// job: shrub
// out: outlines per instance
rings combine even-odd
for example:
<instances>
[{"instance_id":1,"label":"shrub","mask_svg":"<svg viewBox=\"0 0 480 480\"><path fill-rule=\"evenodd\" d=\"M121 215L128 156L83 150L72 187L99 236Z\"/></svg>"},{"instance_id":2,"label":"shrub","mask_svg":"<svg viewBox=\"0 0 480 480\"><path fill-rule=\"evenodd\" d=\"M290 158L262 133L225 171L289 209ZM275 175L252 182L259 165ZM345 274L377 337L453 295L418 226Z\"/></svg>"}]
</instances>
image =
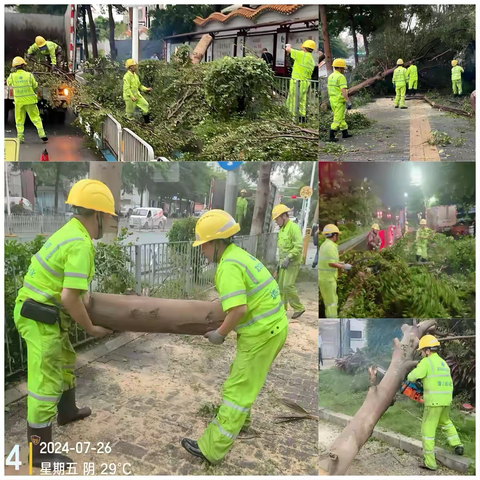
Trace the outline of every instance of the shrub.
<instances>
[{"instance_id":1,"label":"shrub","mask_svg":"<svg viewBox=\"0 0 480 480\"><path fill-rule=\"evenodd\" d=\"M357 228L356 224L352 222L347 222L345 225L346 228L352 232L355 232Z\"/></svg>"}]
</instances>

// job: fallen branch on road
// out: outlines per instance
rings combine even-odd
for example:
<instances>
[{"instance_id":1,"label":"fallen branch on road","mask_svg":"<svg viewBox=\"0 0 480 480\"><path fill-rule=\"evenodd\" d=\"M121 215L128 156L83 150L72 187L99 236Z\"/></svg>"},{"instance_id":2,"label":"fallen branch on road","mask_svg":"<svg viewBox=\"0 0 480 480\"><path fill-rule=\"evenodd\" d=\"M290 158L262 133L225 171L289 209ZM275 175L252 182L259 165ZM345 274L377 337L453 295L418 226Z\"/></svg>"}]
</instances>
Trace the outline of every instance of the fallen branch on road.
<instances>
[{"instance_id":1,"label":"fallen branch on road","mask_svg":"<svg viewBox=\"0 0 480 480\"><path fill-rule=\"evenodd\" d=\"M472 118L473 114L463 110L452 107L445 106L436 104L437 103L433 101L428 98L428 97L425 96L422 98L434 108L436 108L442 111L446 111L454 113L458 115L467 116Z\"/></svg>"},{"instance_id":2,"label":"fallen branch on road","mask_svg":"<svg viewBox=\"0 0 480 480\"><path fill-rule=\"evenodd\" d=\"M311 414L301 406L295 402L291 400L287 399L282 399L282 403L289 408L299 413L299 415L291 415L279 416L275 417L276 423L284 423L301 420L310 419L318 421L320 416Z\"/></svg>"}]
</instances>

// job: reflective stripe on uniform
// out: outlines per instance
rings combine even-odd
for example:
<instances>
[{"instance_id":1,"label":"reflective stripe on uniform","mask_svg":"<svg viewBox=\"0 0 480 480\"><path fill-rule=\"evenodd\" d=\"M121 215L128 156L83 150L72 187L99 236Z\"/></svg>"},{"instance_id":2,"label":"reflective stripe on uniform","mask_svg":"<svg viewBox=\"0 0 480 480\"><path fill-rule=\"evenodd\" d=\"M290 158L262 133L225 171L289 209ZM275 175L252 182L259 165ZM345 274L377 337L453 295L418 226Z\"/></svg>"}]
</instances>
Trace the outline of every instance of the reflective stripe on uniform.
<instances>
[{"instance_id":1,"label":"reflective stripe on uniform","mask_svg":"<svg viewBox=\"0 0 480 480\"><path fill-rule=\"evenodd\" d=\"M37 424L35 423L28 422L28 426L32 427L33 428L39 429L43 428L48 427L52 424L52 420L49 421L49 422Z\"/></svg>"},{"instance_id":2,"label":"reflective stripe on uniform","mask_svg":"<svg viewBox=\"0 0 480 480\"><path fill-rule=\"evenodd\" d=\"M61 397L61 395L55 397L38 395L28 390L27 391L27 395L40 401L53 402L57 402Z\"/></svg>"},{"instance_id":3,"label":"reflective stripe on uniform","mask_svg":"<svg viewBox=\"0 0 480 480\"><path fill-rule=\"evenodd\" d=\"M435 440L435 437L421 437L425 440Z\"/></svg>"},{"instance_id":4,"label":"reflective stripe on uniform","mask_svg":"<svg viewBox=\"0 0 480 480\"><path fill-rule=\"evenodd\" d=\"M425 393L432 394L451 394L451 392L447 391L432 391L426 390Z\"/></svg>"},{"instance_id":5,"label":"reflective stripe on uniform","mask_svg":"<svg viewBox=\"0 0 480 480\"><path fill-rule=\"evenodd\" d=\"M459 438L458 435L454 435L446 438L448 439L446 440L450 440L455 438Z\"/></svg>"},{"instance_id":6,"label":"reflective stripe on uniform","mask_svg":"<svg viewBox=\"0 0 480 480\"><path fill-rule=\"evenodd\" d=\"M226 405L231 408L235 409L241 412L248 413L250 409L239 406L224 399L223 399L222 403Z\"/></svg>"},{"instance_id":7,"label":"reflective stripe on uniform","mask_svg":"<svg viewBox=\"0 0 480 480\"><path fill-rule=\"evenodd\" d=\"M229 298L236 297L234 296L242 295L246 293L246 290L238 290L222 296L219 298L221 302Z\"/></svg>"},{"instance_id":8,"label":"reflective stripe on uniform","mask_svg":"<svg viewBox=\"0 0 480 480\"><path fill-rule=\"evenodd\" d=\"M337 303L332 303L324 305L327 307L336 306L339 304Z\"/></svg>"},{"instance_id":9,"label":"reflective stripe on uniform","mask_svg":"<svg viewBox=\"0 0 480 480\"><path fill-rule=\"evenodd\" d=\"M259 285L253 289L248 292L247 293L247 297L253 295L261 290L266 286L271 283L274 279L275 278L271 277L270 278L263 282Z\"/></svg>"},{"instance_id":10,"label":"reflective stripe on uniform","mask_svg":"<svg viewBox=\"0 0 480 480\"><path fill-rule=\"evenodd\" d=\"M52 296L48 294L26 282L24 282L23 287L32 291L46 298L47 301L50 301L60 308L62 308L62 305L55 300Z\"/></svg>"},{"instance_id":11,"label":"reflective stripe on uniform","mask_svg":"<svg viewBox=\"0 0 480 480\"><path fill-rule=\"evenodd\" d=\"M73 239L68 239L57 244L53 250L46 256L45 260L49 260L54 253L62 246L68 243L76 241L82 241L85 239L81 238L71 238Z\"/></svg>"},{"instance_id":12,"label":"reflective stripe on uniform","mask_svg":"<svg viewBox=\"0 0 480 480\"><path fill-rule=\"evenodd\" d=\"M34 257L40 264L43 268L53 275L59 278L63 277L62 276L61 274L57 272L49 266L46 263L41 257L38 252Z\"/></svg>"},{"instance_id":13,"label":"reflective stripe on uniform","mask_svg":"<svg viewBox=\"0 0 480 480\"><path fill-rule=\"evenodd\" d=\"M443 377L450 377L450 375L446 374L441 374L439 375L427 375L425 378Z\"/></svg>"},{"instance_id":14,"label":"reflective stripe on uniform","mask_svg":"<svg viewBox=\"0 0 480 480\"><path fill-rule=\"evenodd\" d=\"M452 427L453 425L451 422L450 423L442 427L443 430L445 430Z\"/></svg>"},{"instance_id":15,"label":"reflective stripe on uniform","mask_svg":"<svg viewBox=\"0 0 480 480\"><path fill-rule=\"evenodd\" d=\"M238 436L233 434L232 434L223 429L223 428L219 423L216 418L211 422L216 425L221 433L223 435L233 440Z\"/></svg>"},{"instance_id":16,"label":"reflective stripe on uniform","mask_svg":"<svg viewBox=\"0 0 480 480\"><path fill-rule=\"evenodd\" d=\"M247 274L252 281L253 283L258 284L258 280L256 279L252 273L245 264L235 259L225 259L224 262L232 262L237 264L244 268Z\"/></svg>"},{"instance_id":17,"label":"reflective stripe on uniform","mask_svg":"<svg viewBox=\"0 0 480 480\"><path fill-rule=\"evenodd\" d=\"M250 325L264 318L274 314L278 312L281 308L283 304L281 302L278 306L273 309L262 314L258 315L254 317L248 322L244 324L238 326L233 330L237 331L240 329Z\"/></svg>"},{"instance_id":18,"label":"reflective stripe on uniform","mask_svg":"<svg viewBox=\"0 0 480 480\"><path fill-rule=\"evenodd\" d=\"M86 274L78 273L68 272L64 272L64 275L65 277L78 278L88 279L88 277Z\"/></svg>"}]
</instances>

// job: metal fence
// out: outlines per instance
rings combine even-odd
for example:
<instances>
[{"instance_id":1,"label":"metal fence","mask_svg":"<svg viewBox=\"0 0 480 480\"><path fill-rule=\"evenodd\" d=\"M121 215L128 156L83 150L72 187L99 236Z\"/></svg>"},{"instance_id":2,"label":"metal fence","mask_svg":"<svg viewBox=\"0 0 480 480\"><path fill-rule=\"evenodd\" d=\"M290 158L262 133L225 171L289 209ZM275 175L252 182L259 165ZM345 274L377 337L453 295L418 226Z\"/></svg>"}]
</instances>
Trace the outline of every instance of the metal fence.
<instances>
[{"instance_id":1,"label":"metal fence","mask_svg":"<svg viewBox=\"0 0 480 480\"><path fill-rule=\"evenodd\" d=\"M207 293L214 288L215 265L207 263L201 254L201 249L192 247L192 242L172 242L170 243L155 243L123 246L124 258L122 264L134 280L136 293L162 298L184 299L195 298L204 298ZM13 308L15 299L22 284L24 272L17 272L18 259L14 257L5 256L5 275L8 280L5 284L5 374L7 378L24 371L26 366L26 352L24 343L14 326L13 317ZM277 233L255 236L242 236L235 238L235 243L268 266L276 263ZM69 333L73 346L77 346L94 339L74 322ZM109 272L98 271L90 286L90 291L97 291L102 283L102 277L108 276Z\"/></svg>"},{"instance_id":2,"label":"metal fence","mask_svg":"<svg viewBox=\"0 0 480 480\"><path fill-rule=\"evenodd\" d=\"M295 99L295 115L299 117L300 97L301 82L308 82L308 87L306 93L306 105L307 113L310 108L318 112L321 94L320 89L321 81L317 80L304 80L306 81L295 80L285 77L274 77L274 93L286 101L290 93L291 83L293 81L294 88L293 92Z\"/></svg>"},{"instance_id":3,"label":"metal fence","mask_svg":"<svg viewBox=\"0 0 480 480\"><path fill-rule=\"evenodd\" d=\"M153 148L147 143L129 129L125 128L122 134L123 138L122 161L131 162L146 162L155 160Z\"/></svg>"},{"instance_id":4,"label":"metal fence","mask_svg":"<svg viewBox=\"0 0 480 480\"><path fill-rule=\"evenodd\" d=\"M121 155L122 137L122 128L120 123L111 115L107 115L102 125L102 139L105 144L113 154L117 161L120 160Z\"/></svg>"},{"instance_id":5,"label":"metal fence","mask_svg":"<svg viewBox=\"0 0 480 480\"><path fill-rule=\"evenodd\" d=\"M19 233L23 233L35 235L40 235L53 233L64 225L70 218L65 215L21 215L14 214L10 215L4 215L4 231L6 235L13 235Z\"/></svg>"}]
</instances>

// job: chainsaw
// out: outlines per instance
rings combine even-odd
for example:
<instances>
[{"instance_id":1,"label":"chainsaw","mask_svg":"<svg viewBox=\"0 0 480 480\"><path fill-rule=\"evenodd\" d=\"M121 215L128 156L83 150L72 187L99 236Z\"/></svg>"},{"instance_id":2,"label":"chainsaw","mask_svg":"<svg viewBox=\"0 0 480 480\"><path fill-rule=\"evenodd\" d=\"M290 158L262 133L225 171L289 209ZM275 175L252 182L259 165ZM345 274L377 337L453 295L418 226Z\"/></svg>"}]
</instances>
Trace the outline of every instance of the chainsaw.
<instances>
[{"instance_id":1,"label":"chainsaw","mask_svg":"<svg viewBox=\"0 0 480 480\"><path fill-rule=\"evenodd\" d=\"M421 382L417 380L417 382L412 382L405 380L402 384L400 389L400 393L417 402L423 404L423 386ZM386 374L386 370L378 366L376 370L384 376Z\"/></svg>"}]
</instances>

